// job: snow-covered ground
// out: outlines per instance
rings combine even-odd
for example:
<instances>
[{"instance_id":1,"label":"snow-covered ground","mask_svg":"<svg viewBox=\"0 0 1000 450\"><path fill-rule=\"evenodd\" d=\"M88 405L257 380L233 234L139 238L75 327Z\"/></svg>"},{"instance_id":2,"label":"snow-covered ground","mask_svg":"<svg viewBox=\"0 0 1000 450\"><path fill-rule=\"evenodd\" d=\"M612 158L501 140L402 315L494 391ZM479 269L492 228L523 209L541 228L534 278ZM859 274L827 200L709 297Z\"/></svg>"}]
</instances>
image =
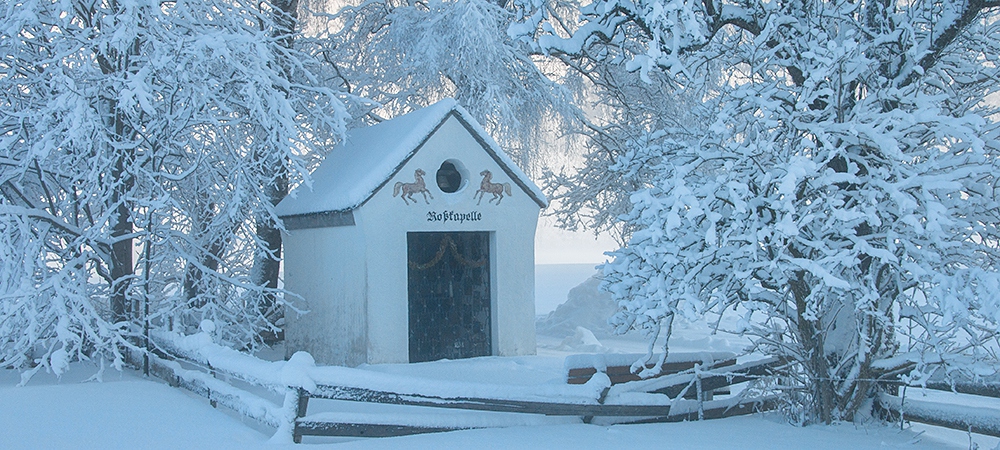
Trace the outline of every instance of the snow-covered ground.
<instances>
[{"instance_id":1,"label":"snow-covered ground","mask_svg":"<svg viewBox=\"0 0 1000 450\"><path fill-rule=\"evenodd\" d=\"M4 370L0 376L0 449L128 449L151 448L176 449L225 449L258 446L268 439L266 430L256 429L233 416L212 408L206 400L155 380L145 379L133 372L106 372L103 382L82 382L80 377L92 375L94 368L77 364L61 381L48 374L39 374L25 387L15 387L19 379L16 373Z\"/></svg>"},{"instance_id":2,"label":"snow-covered ground","mask_svg":"<svg viewBox=\"0 0 1000 450\"><path fill-rule=\"evenodd\" d=\"M274 431L224 408L212 409L207 400L132 371L105 371L102 382L86 381L97 369L78 363L62 380L41 372L24 387L16 387L20 379L15 371L0 371L0 449L72 449L105 448L200 449L214 450L294 447L267 442ZM832 449L903 448L909 449L995 447L998 439L947 430L916 425L901 429L873 423L845 423L828 426L795 427L775 413L700 422L605 426L584 424L575 418L552 418L482 412L470 420L521 426L472 430L395 438L363 439L305 437L302 448L382 448L393 449L510 448L531 449L648 448L759 449L788 448ZM551 336L540 329L538 355L512 358L487 357L468 360L361 367L381 374L404 375L425 380L470 381L510 386L513 391L526 386L564 385L564 358L590 346L603 353L642 352L646 347L640 338L606 337L604 333L574 330L573 335ZM416 414L424 421L446 420L434 415L470 414L460 411L312 400L308 414L365 414L375 417ZM738 338L713 335L703 326L684 324L678 327L677 350L738 351L743 344ZM572 320L585 316L585 302L568 302L552 320ZM1000 404L987 402L986 407L1000 408ZM552 276L567 276L557 269ZM933 393L937 398L954 394ZM964 402L956 396L951 401Z\"/></svg>"},{"instance_id":3,"label":"snow-covered ground","mask_svg":"<svg viewBox=\"0 0 1000 450\"><path fill-rule=\"evenodd\" d=\"M39 374L26 387L15 387L20 377L11 371L0 372L0 449L101 449L105 448L202 449L212 450L295 447L291 445L267 443L272 430L241 418L223 408L213 409L205 399L129 371L105 373L103 382L82 382L83 378L92 374L92 367L78 366L60 381L47 374ZM600 449L618 446L633 448L767 449L788 448L833 449L905 448L909 449L970 448L967 434L937 429L928 434L916 425L905 430L873 424L838 424L831 426L794 427L774 413L700 422L605 426L570 423L475 430L382 439L304 438L303 448L438 449L466 448L489 449ZM490 380L499 383L535 383L558 382L561 361L558 357L539 356L506 359L482 358L477 361L427 363L411 366L392 365L373 368L383 372L412 374L416 376L461 379L465 375L497 374ZM998 440L975 435L976 444L983 448L993 448Z\"/></svg>"},{"instance_id":4,"label":"snow-covered ground","mask_svg":"<svg viewBox=\"0 0 1000 450\"><path fill-rule=\"evenodd\" d=\"M271 431L222 409L213 409L205 399L130 372L106 373L103 382L81 382L92 368L79 366L61 380L42 373L24 387L16 387L18 375L6 370L0 376L0 449L92 449L105 448L206 449L214 450L293 447L292 445L267 443ZM473 430L395 438L367 439L321 438L306 437L303 445L308 448L437 449L466 448L579 449L624 446L631 448L773 449L778 448L841 449L890 448L924 449L939 448L968 448L968 440L961 432L947 440L910 429L902 430L871 424L839 424L832 426L793 427L772 414L690 423L604 426L570 423ZM561 367L558 358L540 356L509 359L483 358L479 361L446 362L415 365L411 371L404 366L379 366L377 370L426 377L461 378L458 374L500 374L490 380L499 383L541 383L553 381ZM978 439L983 449L996 444L995 440Z\"/></svg>"}]
</instances>

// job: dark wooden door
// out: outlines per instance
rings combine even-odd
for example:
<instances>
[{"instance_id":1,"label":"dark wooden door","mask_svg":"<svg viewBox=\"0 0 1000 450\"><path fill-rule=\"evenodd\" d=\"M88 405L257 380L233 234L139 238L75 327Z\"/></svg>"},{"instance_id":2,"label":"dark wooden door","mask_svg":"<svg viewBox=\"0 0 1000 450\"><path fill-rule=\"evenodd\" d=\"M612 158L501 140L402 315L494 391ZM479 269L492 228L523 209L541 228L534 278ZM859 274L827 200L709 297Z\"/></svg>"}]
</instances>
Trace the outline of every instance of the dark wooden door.
<instances>
[{"instance_id":1,"label":"dark wooden door","mask_svg":"<svg viewBox=\"0 0 1000 450\"><path fill-rule=\"evenodd\" d=\"M442 359L456 359L491 355L491 305L489 232L414 232L407 234L408 258L409 362L418 362Z\"/></svg>"}]
</instances>

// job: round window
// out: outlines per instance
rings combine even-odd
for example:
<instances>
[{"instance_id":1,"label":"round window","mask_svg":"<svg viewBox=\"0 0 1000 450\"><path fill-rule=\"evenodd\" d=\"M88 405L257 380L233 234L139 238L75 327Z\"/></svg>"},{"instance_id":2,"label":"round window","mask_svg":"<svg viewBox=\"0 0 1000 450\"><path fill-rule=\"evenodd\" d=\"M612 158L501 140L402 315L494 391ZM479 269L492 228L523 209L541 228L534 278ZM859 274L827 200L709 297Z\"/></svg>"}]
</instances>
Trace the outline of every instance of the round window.
<instances>
[{"instance_id":1,"label":"round window","mask_svg":"<svg viewBox=\"0 0 1000 450\"><path fill-rule=\"evenodd\" d=\"M453 193L457 191L462 187L463 181L463 177L461 172L454 161L449 160L442 163L436 174L436 179L438 187L445 193Z\"/></svg>"}]
</instances>

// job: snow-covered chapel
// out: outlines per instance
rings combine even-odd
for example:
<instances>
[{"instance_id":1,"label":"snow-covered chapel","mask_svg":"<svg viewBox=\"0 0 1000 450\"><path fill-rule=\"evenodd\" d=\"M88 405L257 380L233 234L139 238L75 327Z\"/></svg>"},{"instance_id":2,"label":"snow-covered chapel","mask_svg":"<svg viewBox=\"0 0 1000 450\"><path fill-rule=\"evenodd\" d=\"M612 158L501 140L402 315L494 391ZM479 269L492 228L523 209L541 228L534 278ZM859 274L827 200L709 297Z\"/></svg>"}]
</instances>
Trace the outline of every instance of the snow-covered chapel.
<instances>
[{"instance_id":1,"label":"snow-covered chapel","mask_svg":"<svg viewBox=\"0 0 1000 450\"><path fill-rule=\"evenodd\" d=\"M312 175L312 186L300 186L276 207L288 233L283 236L285 289L301 297L294 306L309 313L286 312L285 336L288 354L301 350L309 351L318 363L354 366L365 363L401 363L495 355L504 356L534 354L534 235L540 209L548 205L545 196L465 110L449 99L406 115L351 133L343 144L336 146Z\"/></svg>"}]
</instances>

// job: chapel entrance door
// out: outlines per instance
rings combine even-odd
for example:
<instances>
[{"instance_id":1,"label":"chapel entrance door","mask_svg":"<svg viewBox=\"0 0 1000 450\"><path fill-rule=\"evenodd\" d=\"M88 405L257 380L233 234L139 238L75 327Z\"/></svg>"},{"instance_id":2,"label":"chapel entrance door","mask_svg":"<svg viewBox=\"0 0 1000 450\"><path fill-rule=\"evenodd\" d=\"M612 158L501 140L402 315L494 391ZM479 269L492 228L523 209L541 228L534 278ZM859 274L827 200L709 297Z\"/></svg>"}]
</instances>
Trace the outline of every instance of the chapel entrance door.
<instances>
[{"instance_id":1,"label":"chapel entrance door","mask_svg":"<svg viewBox=\"0 0 1000 450\"><path fill-rule=\"evenodd\" d=\"M489 232L407 232L408 263L409 357L410 363L445 359L457 359L491 355L491 304Z\"/></svg>"}]
</instances>

